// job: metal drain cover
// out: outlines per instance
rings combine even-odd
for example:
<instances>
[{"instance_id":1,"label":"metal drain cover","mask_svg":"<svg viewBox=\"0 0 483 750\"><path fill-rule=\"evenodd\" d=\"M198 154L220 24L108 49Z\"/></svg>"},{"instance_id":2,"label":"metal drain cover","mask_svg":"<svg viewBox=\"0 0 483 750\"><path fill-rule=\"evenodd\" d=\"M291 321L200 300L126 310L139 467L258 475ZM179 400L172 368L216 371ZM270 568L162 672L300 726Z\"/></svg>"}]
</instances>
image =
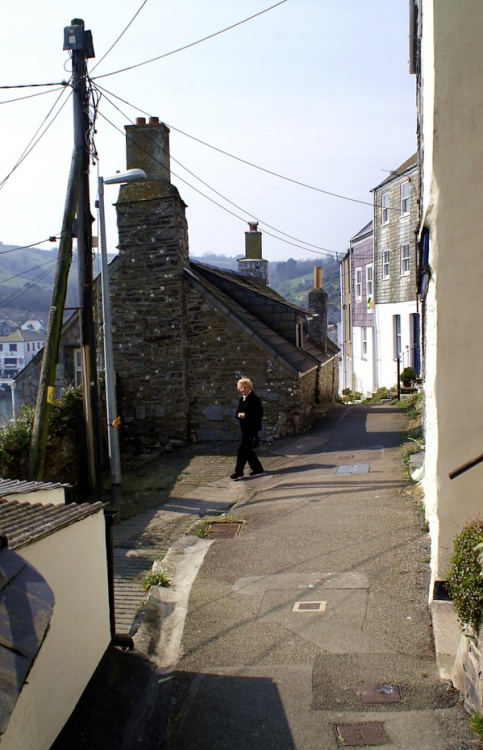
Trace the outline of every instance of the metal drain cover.
<instances>
[{"instance_id":1,"label":"metal drain cover","mask_svg":"<svg viewBox=\"0 0 483 750\"><path fill-rule=\"evenodd\" d=\"M292 609L293 612L324 612L326 608L327 602L325 601L300 601L295 603Z\"/></svg>"},{"instance_id":2,"label":"metal drain cover","mask_svg":"<svg viewBox=\"0 0 483 750\"><path fill-rule=\"evenodd\" d=\"M238 534L242 525L241 523L233 523L213 522L210 527L210 531L208 535L208 539L230 539L235 538Z\"/></svg>"},{"instance_id":3,"label":"metal drain cover","mask_svg":"<svg viewBox=\"0 0 483 750\"><path fill-rule=\"evenodd\" d=\"M360 696L361 702L366 704L381 703L399 703L402 699L402 693L400 687L384 684L385 685L367 686L363 687L360 691Z\"/></svg>"},{"instance_id":4,"label":"metal drain cover","mask_svg":"<svg viewBox=\"0 0 483 750\"><path fill-rule=\"evenodd\" d=\"M336 474L341 475L351 475L369 473L369 463L362 463L360 464L350 464L339 466L337 469Z\"/></svg>"},{"instance_id":5,"label":"metal drain cover","mask_svg":"<svg viewBox=\"0 0 483 750\"><path fill-rule=\"evenodd\" d=\"M350 747L376 745L387 743L388 739L384 731L382 723L378 722L372 722L368 723L336 725L335 729L339 743L344 747Z\"/></svg>"}]
</instances>

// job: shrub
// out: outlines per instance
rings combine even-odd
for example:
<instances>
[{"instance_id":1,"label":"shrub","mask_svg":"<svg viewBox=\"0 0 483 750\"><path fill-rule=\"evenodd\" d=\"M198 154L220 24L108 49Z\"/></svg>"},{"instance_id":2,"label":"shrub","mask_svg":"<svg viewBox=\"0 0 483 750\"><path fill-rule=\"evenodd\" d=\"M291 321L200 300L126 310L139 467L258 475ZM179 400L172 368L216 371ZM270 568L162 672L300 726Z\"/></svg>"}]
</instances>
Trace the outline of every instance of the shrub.
<instances>
[{"instance_id":1,"label":"shrub","mask_svg":"<svg viewBox=\"0 0 483 750\"><path fill-rule=\"evenodd\" d=\"M400 378L401 382L407 382L411 383L415 382L417 378L417 374L416 370L412 367L405 367L400 374Z\"/></svg>"},{"instance_id":2,"label":"shrub","mask_svg":"<svg viewBox=\"0 0 483 750\"><path fill-rule=\"evenodd\" d=\"M483 580L479 557L478 545L483 542L483 520L475 519L467 524L456 538L454 542L454 549L450 562L450 568L447 582L448 590L453 600L454 606L461 624L470 625L477 629L481 621L483 610Z\"/></svg>"}]
</instances>

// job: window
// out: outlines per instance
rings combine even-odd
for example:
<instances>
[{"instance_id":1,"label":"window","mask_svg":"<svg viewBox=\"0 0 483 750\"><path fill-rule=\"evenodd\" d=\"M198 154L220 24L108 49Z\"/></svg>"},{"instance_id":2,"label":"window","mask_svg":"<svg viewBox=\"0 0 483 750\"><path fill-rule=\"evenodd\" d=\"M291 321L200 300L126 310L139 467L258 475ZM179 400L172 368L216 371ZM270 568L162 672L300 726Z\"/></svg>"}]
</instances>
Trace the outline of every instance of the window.
<instances>
[{"instance_id":1,"label":"window","mask_svg":"<svg viewBox=\"0 0 483 750\"><path fill-rule=\"evenodd\" d=\"M361 357L365 359L366 357L367 359L367 328L362 326L361 331Z\"/></svg>"},{"instance_id":2,"label":"window","mask_svg":"<svg viewBox=\"0 0 483 750\"><path fill-rule=\"evenodd\" d=\"M401 212L401 216L409 213L409 204L410 184L409 180L401 183L401 206L400 210Z\"/></svg>"},{"instance_id":3,"label":"window","mask_svg":"<svg viewBox=\"0 0 483 750\"><path fill-rule=\"evenodd\" d=\"M382 259L382 279L390 279L390 251L384 249Z\"/></svg>"},{"instance_id":4,"label":"window","mask_svg":"<svg viewBox=\"0 0 483 750\"><path fill-rule=\"evenodd\" d=\"M3 344L0 344L0 351L3 351Z\"/></svg>"},{"instance_id":5,"label":"window","mask_svg":"<svg viewBox=\"0 0 483 750\"><path fill-rule=\"evenodd\" d=\"M356 300L361 300L362 298L362 270L361 268L357 268L355 272L355 278L356 276L355 285L355 290Z\"/></svg>"},{"instance_id":6,"label":"window","mask_svg":"<svg viewBox=\"0 0 483 750\"><path fill-rule=\"evenodd\" d=\"M410 244L403 244L400 248L400 276L409 275L410 271Z\"/></svg>"},{"instance_id":7,"label":"window","mask_svg":"<svg viewBox=\"0 0 483 750\"><path fill-rule=\"evenodd\" d=\"M367 307L369 312L372 312L373 306L373 265L371 264L366 267L366 285Z\"/></svg>"},{"instance_id":8,"label":"window","mask_svg":"<svg viewBox=\"0 0 483 750\"><path fill-rule=\"evenodd\" d=\"M17 365L17 358L5 357L4 361L4 365L7 366L12 366L16 367Z\"/></svg>"},{"instance_id":9,"label":"window","mask_svg":"<svg viewBox=\"0 0 483 750\"><path fill-rule=\"evenodd\" d=\"M394 315L393 318L394 343L394 358L397 358L401 356L401 319L400 315Z\"/></svg>"},{"instance_id":10,"label":"window","mask_svg":"<svg viewBox=\"0 0 483 750\"><path fill-rule=\"evenodd\" d=\"M17 350L17 344L15 343L13 344L9 344L9 351L12 352L16 352Z\"/></svg>"},{"instance_id":11,"label":"window","mask_svg":"<svg viewBox=\"0 0 483 750\"><path fill-rule=\"evenodd\" d=\"M381 224L385 224L389 222L389 193L387 192L382 194L381 199Z\"/></svg>"}]
</instances>

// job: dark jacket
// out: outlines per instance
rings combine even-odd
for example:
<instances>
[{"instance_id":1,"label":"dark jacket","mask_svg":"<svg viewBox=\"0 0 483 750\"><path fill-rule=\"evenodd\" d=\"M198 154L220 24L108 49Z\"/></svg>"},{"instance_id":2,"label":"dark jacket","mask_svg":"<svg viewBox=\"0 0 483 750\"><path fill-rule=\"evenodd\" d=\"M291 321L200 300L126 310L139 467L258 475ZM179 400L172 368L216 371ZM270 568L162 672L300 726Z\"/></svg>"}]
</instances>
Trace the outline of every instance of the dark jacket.
<instances>
[{"instance_id":1,"label":"dark jacket","mask_svg":"<svg viewBox=\"0 0 483 750\"><path fill-rule=\"evenodd\" d=\"M260 398L252 390L243 401L243 397L240 398L236 414L243 411L245 414L245 418L239 420L242 433L246 432L255 433L261 430L261 424L263 416L263 407Z\"/></svg>"}]
</instances>

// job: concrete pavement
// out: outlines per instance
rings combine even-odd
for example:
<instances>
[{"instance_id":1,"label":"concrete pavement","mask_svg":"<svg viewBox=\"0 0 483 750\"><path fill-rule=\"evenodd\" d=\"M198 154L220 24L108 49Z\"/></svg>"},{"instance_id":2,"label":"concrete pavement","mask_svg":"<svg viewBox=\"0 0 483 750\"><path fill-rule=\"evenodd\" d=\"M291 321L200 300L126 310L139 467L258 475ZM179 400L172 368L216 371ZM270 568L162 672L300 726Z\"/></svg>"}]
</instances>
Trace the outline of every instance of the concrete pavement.
<instances>
[{"instance_id":1,"label":"concrete pavement","mask_svg":"<svg viewBox=\"0 0 483 750\"><path fill-rule=\"evenodd\" d=\"M396 406L386 404L336 407L310 433L283 447L284 461L261 478L239 480L250 492L229 513L244 522L236 539L212 541L186 537L167 557L166 564L174 576L174 588L157 592L170 609L157 651L161 669L174 680L168 744L169 750L246 750L250 748L313 750L331 750L343 746L379 746L402 750L459 750L477 746L455 693L438 672L428 603L428 540L415 499L406 493L400 446L407 419Z\"/></svg>"},{"instance_id":2,"label":"concrete pavement","mask_svg":"<svg viewBox=\"0 0 483 750\"><path fill-rule=\"evenodd\" d=\"M399 750L466 750L479 747L455 693L444 679L452 658L457 622L450 616L436 634L443 654L436 654L428 604L429 566L428 538L416 498L407 492L400 447L408 420L398 407L387 404L336 406L307 434L266 449L262 459L267 472L261 476L232 482L230 445L222 456L207 455L185 462L193 483L171 493L167 501L116 528L117 549L128 558L145 555L145 565L161 550L169 550L158 564L172 580L171 588L152 588L134 630L135 652L113 649L54 750L140 749L184 750L335 750L339 747L379 746ZM242 524L236 538L211 540L187 532L196 520L227 512ZM120 624L127 630L133 613L122 614Z\"/></svg>"}]
</instances>

